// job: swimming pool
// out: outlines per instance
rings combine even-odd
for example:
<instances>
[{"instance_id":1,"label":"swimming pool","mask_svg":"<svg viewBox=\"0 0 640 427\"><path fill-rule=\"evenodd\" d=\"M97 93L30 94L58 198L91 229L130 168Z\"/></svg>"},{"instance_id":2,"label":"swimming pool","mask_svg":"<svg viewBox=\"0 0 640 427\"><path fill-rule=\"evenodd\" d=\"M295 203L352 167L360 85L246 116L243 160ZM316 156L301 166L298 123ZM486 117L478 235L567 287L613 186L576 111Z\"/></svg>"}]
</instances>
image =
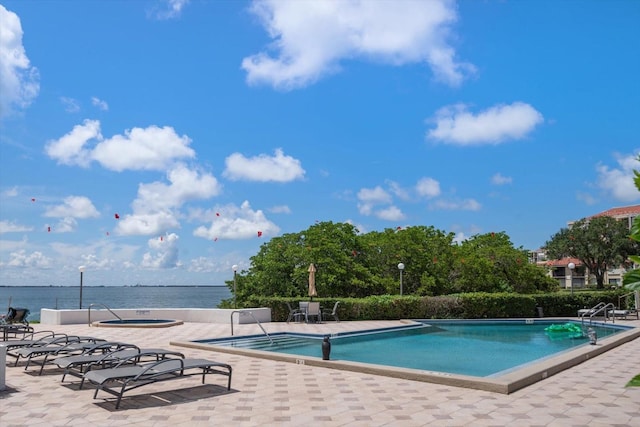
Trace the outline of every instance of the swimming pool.
<instances>
[{"instance_id":1,"label":"swimming pool","mask_svg":"<svg viewBox=\"0 0 640 427\"><path fill-rule=\"evenodd\" d=\"M543 331L548 326L566 321L538 319L454 321L424 320L402 327L335 334L331 336L332 348L330 361L321 360L321 335L282 333L272 334L273 344L263 335L194 341L183 345L249 355L304 364L328 366L398 377L470 387L509 393L597 355L620 343L630 340L627 335L639 336L640 332L625 326L596 323L592 324L598 335L598 345L590 345L587 337L556 339ZM613 338L622 334L622 341Z\"/></svg>"}]
</instances>

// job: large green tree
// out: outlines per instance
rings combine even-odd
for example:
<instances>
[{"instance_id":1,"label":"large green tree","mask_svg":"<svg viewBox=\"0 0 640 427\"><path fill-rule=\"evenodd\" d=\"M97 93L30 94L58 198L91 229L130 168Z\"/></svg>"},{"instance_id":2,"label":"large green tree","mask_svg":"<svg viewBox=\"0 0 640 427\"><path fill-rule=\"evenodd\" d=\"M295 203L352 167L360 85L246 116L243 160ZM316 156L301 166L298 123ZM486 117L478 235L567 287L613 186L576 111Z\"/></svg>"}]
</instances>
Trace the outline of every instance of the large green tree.
<instances>
[{"instance_id":1,"label":"large green tree","mask_svg":"<svg viewBox=\"0 0 640 427\"><path fill-rule=\"evenodd\" d=\"M635 268L626 273L623 279L623 285L627 288L633 290L640 290L640 268ZM640 242L640 216L636 216L634 219L631 231L630 238L637 242ZM637 189L640 190L640 172L634 169L634 182ZM640 256L638 256L636 251L636 255L632 255L628 258L636 265L640 265ZM636 309L640 309L640 307L636 307ZM640 160L639 156L638 160Z\"/></svg>"},{"instance_id":2,"label":"large green tree","mask_svg":"<svg viewBox=\"0 0 640 427\"><path fill-rule=\"evenodd\" d=\"M579 259L589 270L590 274L594 275L598 288L604 288L604 277L607 270L627 264L628 255L638 252L638 243L629 238L629 231L626 223L607 216L596 217L583 219L576 222L570 227L562 229L545 243L545 250L550 258L559 259L565 257L571 257Z\"/></svg>"},{"instance_id":3,"label":"large green tree","mask_svg":"<svg viewBox=\"0 0 640 427\"><path fill-rule=\"evenodd\" d=\"M547 276L545 270L534 264L529 263L527 250L515 248L508 237L504 232L476 235L462 242L457 249L456 259L452 269L455 275L453 282L459 291L468 292L507 292L530 293L538 291L550 291L558 288L557 281Z\"/></svg>"}]
</instances>

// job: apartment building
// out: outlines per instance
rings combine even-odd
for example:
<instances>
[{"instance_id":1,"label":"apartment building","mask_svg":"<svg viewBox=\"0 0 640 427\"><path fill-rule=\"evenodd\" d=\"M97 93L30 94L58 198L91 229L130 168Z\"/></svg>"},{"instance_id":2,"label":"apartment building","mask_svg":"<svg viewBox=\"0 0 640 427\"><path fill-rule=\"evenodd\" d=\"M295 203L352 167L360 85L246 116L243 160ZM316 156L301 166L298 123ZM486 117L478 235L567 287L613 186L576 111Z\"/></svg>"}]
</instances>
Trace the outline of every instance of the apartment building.
<instances>
[{"instance_id":1,"label":"apartment building","mask_svg":"<svg viewBox=\"0 0 640 427\"><path fill-rule=\"evenodd\" d=\"M559 282L561 287L568 289L579 289L584 287L588 284L595 284L595 279L589 273L588 269L578 260L574 258L565 258L558 260L551 260L547 259L543 251L540 249L529 253L530 262L549 268L548 274ZM640 205L628 206L613 208L588 217L587 219L604 216L608 216L625 222L630 230L636 216L640 216ZM623 277L626 271L624 268L611 268L605 275L605 283L614 286L621 286ZM570 221L567 226L571 227L575 221Z\"/></svg>"}]
</instances>

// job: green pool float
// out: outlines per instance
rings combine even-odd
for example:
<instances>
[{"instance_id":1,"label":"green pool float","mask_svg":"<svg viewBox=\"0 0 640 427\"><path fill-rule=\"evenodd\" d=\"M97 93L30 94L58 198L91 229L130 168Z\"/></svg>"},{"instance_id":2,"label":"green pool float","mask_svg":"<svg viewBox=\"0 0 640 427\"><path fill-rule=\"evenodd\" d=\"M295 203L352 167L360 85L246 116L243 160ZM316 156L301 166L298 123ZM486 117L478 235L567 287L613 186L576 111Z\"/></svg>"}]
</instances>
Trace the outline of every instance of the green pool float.
<instances>
[{"instance_id":1,"label":"green pool float","mask_svg":"<svg viewBox=\"0 0 640 427\"><path fill-rule=\"evenodd\" d=\"M564 324L553 324L545 328L546 334L552 339L563 339L580 338L584 336L582 329L580 326L574 323L566 323Z\"/></svg>"}]
</instances>

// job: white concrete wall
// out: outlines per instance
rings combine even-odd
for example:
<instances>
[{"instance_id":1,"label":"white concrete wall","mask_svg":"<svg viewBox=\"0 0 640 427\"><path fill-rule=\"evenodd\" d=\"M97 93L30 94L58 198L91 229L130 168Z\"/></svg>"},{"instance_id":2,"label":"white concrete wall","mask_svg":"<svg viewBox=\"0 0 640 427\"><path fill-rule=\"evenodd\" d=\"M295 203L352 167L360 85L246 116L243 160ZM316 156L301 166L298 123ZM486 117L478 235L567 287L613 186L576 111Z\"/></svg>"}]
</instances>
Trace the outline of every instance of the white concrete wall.
<instances>
[{"instance_id":1,"label":"white concrete wall","mask_svg":"<svg viewBox=\"0 0 640 427\"><path fill-rule=\"evenodd\" d=\"M265 308L254 308L238 310L226 309L172 308L160 309L112 309L118 316L124 319L172 319L198 323L231 323L231 313L235 311L240 312L233 315L233 323L240 324L256 323L248 311L261 323L267 323L271 321L271 308ZM89 323L89 309L63 310L41 309L40 323L55 325ZM90 313L91 321L115 319L114 315L105 309L92 309Z\"/></svg>"}]
</instances>

